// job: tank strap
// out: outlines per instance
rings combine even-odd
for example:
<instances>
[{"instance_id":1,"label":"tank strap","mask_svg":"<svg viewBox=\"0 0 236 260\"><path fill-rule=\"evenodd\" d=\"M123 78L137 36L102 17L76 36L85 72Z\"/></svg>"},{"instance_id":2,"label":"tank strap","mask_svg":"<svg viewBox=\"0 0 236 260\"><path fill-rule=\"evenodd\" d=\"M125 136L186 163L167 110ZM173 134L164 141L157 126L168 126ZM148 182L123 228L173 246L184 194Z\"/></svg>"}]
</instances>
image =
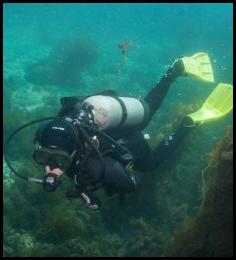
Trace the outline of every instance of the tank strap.
<instances>
[{"instance_id":1,"label":"tank strap","mask_svg":"<svg viewBox=\"0 0 236 260\"><path fill-rule=\"evenodd\" d=\"M149 121L150 117L150 111L149 107L147 103L144 99L140 98L141 99L138 99L143 106L144 110L144 115L143 120L140 126L141 130L142 129L146 126Z\"/></svg>"},{"instance_id":2,"label":"tank strap","mask_svg":"<svg viewBox=\"0 0 236 260\"><path fill-rule=\"evenodd\" d=\"M127 117L127 110L125 105L123 101L117 96L110 96L113 98L117 100L121 106L122 110L122 117L120 122L117 127L117 128L121 128L123 125Z\"/></svg>"}]
</instances>

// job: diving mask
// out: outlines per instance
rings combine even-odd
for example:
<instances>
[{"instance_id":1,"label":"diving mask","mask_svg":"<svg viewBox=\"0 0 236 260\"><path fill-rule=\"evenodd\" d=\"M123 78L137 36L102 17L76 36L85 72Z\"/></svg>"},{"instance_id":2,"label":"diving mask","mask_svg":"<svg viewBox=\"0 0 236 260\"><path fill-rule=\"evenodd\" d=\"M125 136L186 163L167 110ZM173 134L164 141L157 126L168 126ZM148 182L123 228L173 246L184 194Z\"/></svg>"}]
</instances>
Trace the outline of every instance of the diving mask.
<instances>
[{"instance_id":1,"label":"diving mask","mask_svg":"<svg viewBox=\"0 0 236 260\"><path fill-rule=\"evenodd\" d=\"M38 164L45 165L49 164L50 160L54 162L54 166L59 168L63 170L64 171L68 170L72 162L74 151L71 156L68 153L57 148L51 148L41 147L39 144L35 150L34 149L33 157L34 159Z\"/></svg>"}]
</instances>

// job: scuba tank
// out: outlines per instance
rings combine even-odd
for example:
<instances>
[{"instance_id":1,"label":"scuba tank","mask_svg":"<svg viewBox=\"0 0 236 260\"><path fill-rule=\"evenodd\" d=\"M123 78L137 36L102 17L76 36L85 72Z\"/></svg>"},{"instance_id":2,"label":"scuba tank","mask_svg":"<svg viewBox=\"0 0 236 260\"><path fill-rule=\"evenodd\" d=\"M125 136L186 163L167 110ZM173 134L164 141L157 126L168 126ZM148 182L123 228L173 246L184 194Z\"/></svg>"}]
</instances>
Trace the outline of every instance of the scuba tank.
<instances>
[{"instance_id":1,"label":"scuba tank","mask_svg":"<svg viewBox=\"0 0 236 260\"><path fill-rule=\"evenodd\" d=\"M100 130L108 130L116 128L121 129L125 128L134 127L140 128L144 127L148 120L149 116L149 110L147 105L144 100L131 97L105 96L107 95L95 95L87 98L82 102L82 105L86 103L92 106L92 111L94 119L94 123L98 126Z\"/></svg>"}]
</instances>

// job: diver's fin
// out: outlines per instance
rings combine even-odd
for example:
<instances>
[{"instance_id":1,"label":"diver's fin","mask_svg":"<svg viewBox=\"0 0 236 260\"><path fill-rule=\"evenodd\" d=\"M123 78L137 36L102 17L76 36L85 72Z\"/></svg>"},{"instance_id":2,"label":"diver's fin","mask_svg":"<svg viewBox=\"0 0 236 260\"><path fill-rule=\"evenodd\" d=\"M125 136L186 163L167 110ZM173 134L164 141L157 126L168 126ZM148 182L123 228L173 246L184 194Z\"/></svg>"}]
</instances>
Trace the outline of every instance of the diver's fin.
<instances>
[{"instance_id":1,"label":"diver's fin","mask_svg":"<svg viewBox=\"0 0 236 260\"><path fill-rule=\"evenodd\" d=\"M217 120L217 119L222 117L232 110L233 106L233 86L229 84L227 84L219 83L215 89L214 89L200 109L197 111L188 115L193 121L195 123L200 123L207 122L213 120Z\"/></svg>"},{"instance_id":2,"label":"diver's fin","mask_svg":"<svg viewBox=\"0 0 236 260\"><path fill-rule=\"evenodd\" d=\"M196 53L196 54L190 57L184 57L180 59L183 61L185 72L186 74L190 74L193 75L199 79L205 81L210 82L214 82L214 77L211 63L209 57L207 53Z\"/></svg>"}]
</instances>

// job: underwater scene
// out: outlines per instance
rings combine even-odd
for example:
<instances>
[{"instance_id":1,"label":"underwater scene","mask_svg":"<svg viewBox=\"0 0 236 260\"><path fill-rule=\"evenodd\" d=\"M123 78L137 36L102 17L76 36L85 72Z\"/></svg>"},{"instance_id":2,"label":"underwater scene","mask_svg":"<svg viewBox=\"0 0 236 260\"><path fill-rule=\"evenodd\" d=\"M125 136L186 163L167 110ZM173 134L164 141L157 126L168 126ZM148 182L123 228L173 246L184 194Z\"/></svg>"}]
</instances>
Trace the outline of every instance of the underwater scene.
<instances>
[{"instance_id":1,"label":"underwater scene","mask_svg":"<svg viewBox=\"0 0 236 260\"><path fill-rule=\"evenodd\" d=\"M3 257L155 257L204 256L208 257L233 256L233 47L233 4L219 3L188 3L67 3L4 3L3 8L3 132L4 151L3 162ZM80 185L80 174L88 172L87 168L101 171L100 183L106 179L108 162L113 162L110 171L112 177L118 170L118 177L111 181L116 188L116 192L106 183L97 188L92 180L89 185ZM119 189L121 175L133 187L132 191L122 193ZM64 117L65 127L49 126L59 116ZM51 140L63 142L65 150L57 150ZM151 149L136 143L136 136L141 136ZM74 166L79 168L70 174L63 174L65 169ZM103 137L111 149L102 152ZM94 166L88 161L92 154L96 158ZM88 189L75 193L76 186ZM62 131L57 140L52 133ZM146 156L154 150L151 162ZM47 140L44 148L41 142L45 135ZM66 128L72 137L63 135ZM127 136L127 143L134 145L129 148L124 141ZM115 150L127 151L125 155L120 153ZM143 155L134 160L134 154ZM51 158L57 166L51 167Z\"/></svg>"}]
</instances>

